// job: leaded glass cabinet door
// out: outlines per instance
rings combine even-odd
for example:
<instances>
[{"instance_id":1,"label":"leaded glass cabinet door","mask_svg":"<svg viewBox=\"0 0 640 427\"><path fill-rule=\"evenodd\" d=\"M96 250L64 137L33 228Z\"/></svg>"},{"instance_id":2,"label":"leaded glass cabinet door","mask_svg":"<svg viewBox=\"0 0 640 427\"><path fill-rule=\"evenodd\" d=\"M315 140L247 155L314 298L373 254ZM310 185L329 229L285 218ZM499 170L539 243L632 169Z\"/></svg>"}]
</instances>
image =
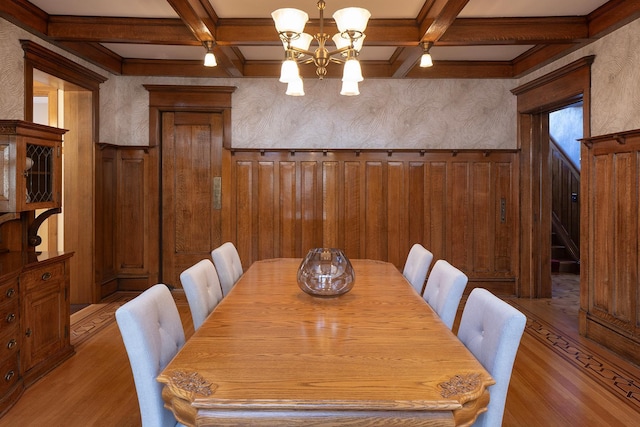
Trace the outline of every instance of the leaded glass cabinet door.
<instances>
[{"instance_id":1,"label":"leaded glass cabinet door","mask_svg":"<svg viewBox=\"0 0 640 427\"><path fill-rule=\"evenodd\" d=\"M62 155L61 150L62 136L66 130L22 121L8 120L0 120L0 212L18 212L61 207L62 188L61 163Z\"/></svg>"}]
</instances>

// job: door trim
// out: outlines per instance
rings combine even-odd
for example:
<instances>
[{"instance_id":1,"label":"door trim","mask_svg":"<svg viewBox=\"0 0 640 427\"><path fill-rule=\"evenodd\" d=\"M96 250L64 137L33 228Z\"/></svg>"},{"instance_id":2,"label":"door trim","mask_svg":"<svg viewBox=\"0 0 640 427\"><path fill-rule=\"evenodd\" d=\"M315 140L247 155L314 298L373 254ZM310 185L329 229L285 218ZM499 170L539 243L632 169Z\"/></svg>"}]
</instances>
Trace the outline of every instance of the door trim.
<instances>
[{"instance_id":1,"label":"door trim","mask_svg":"<svg viewBox=\"0 0 640 427\"><path fill-rule=\"evenodd\" d=\"M157 181L158 194L149 194L154 200L158 207L150 220L150 229L157 231L149 233L149 267L151 271L157 271L159 275L159 280L162 281L162 232L160 218L162 218L162 196L161 177L162 171L161 167L162 157L162 113L167 112L221 112L223 116L223 148L231 149L231 108L232 94L237 88L233 86L187 86L165 85L142 85L149 93L149 147L159 146L160 150L157 160L157 168L158 172Z\"/></svg>"},{"instance_id":2,"label":"door trim","mask_svg":"<svg viewBox=\"0 0 640 427\"><path fill-rule=\"evenodd\" d=\"M548 131L548 112L582 99L583 103L583 136L590 136L590 98L591 66L596 56L587 56L537 79L513 89L512 93L517 96L518 126L518 146L520 150L520 250L519 280L516 289L518 297L540 298L551 297L550 257L551 199L547 193L551 186L550 163L548 140L544 142L545 125ZM586 224L584 208L581 212L581 224ZM588 253L582 247L580 252L584 258Z\"/></svg>"}]
</instances>

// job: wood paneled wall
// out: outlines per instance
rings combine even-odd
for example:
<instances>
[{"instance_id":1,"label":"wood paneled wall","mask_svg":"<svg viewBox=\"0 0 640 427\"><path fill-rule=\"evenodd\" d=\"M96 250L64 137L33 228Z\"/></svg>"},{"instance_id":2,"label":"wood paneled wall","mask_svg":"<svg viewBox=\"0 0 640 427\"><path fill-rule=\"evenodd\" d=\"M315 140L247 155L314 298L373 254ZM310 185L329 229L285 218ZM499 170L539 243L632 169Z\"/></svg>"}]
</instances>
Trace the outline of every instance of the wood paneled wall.
<instances>
[{"instance_id":1,"label":"wood paneled wall","mask_svg":"<svg viewBox=\"0 0 640 427\"><path fill-rule=\"evenodd\" d=\"M421 243L434 254L434 259L446 259L469 275L472 286L484 286L502 294L516 294L518 244L516 238L518 219L517 151L392 151L346 150L304 151L225 150L223 178L225 225L225 239L235 242L245 268L257 260L274 257L303 257L311 247L341 247L348 257L377 259L391 262L401 269L412 244Z\"/></svg>"},{"instance_id":2,"label":"wood paneled wall","mask_svg":"<svg viewBox=\"0 0 640 427\"><path fill-rule=\"evenodd\" d=\"M119 147L100 143L96 157L97 172L96 187L96 285L100 299L118 290L144 290L159 281L158 176L158 162L155 147Z\"/></svg>"},{"instance_id":3,"label":"wood paneled wall","mask_svg":"<svg viewBox=\"0 0 640 427\"><path fill-rule=\"evenodd\" d=\"M638 211L640 200L640 129L623 133L584 139L587 148L583 148L582 194L587 196L582 210L587 225L583 227L581 279L581 302L580 323L581 333L627 357L635 363L640 364L640 309L639 305L640 291L639 275L640 269L640 218Z\"/></svg>"}]
</instances>

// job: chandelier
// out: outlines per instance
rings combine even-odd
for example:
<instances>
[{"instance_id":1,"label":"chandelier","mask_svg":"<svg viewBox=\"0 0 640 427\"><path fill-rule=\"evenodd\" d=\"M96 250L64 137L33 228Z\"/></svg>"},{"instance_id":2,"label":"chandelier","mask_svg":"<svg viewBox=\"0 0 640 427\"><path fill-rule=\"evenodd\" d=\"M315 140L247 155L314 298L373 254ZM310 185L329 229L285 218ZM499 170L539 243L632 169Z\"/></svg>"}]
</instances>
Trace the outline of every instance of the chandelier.
<instances>
[{"instance_id":1,"label":"chandelier","mask_svg":"<svg viewBox=\"0 0 640 427\"><path fill-rule=\"evenodd\" d=\"M350 7L338 10L333 15L339 32L331 38L337 49L330 51L326 46L331 37L324 32L324 18L325 0L318 0L317 5L319 12L319 32L314 36L304 33L304 27L309 18L307 13L298 9L286 8L276 10L271 14L277 31L285 49L285 58L281 69L280 82L288 84L286 95L299 96L304 95L303 83L299 71L298 64L315 64L317 77L322 80L327 74L327 67L331 62L344 64L341 95L353 96L359 94L358 84L363 80L360 64L357 58L365 37L364 32L371 13L364 8ZM317 40L318 46L314 51L308 50L313 39Z\"/></svg>"}]
</instances>

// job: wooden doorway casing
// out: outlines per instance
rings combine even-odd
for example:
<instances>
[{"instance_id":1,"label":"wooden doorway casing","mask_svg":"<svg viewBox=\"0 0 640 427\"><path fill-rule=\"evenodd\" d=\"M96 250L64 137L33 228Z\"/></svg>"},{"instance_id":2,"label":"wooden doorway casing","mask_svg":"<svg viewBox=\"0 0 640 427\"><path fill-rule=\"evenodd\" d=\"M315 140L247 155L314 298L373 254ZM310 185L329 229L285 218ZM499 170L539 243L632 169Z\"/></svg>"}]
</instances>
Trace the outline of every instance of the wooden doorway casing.
<instances>
[{"instance_id":1,"label":"wooden doorway casing","mask_svg":"<svg viewBox=\"0 0 640 427\"><path fill-rule=\"evenodd\" d=\"M580 100L583 100L583 135L590 136L590 105L591 65L596 57L587 56L555 71L512 90L517 97L518 123L518 143L520 151L520 255L519 278L517 293L519 297L538 298L551 297L551 275L550 271L551 249L551 187L550 156L548 138L548 113L552 111ZM581 213L581 223L586 224L584 220L586 214L584 209Z\"/></svg>"},{"instance_id":2,"label":"wooden doorway casing","mask_svg":"<svg viewBox=\"0 0 640 427\"><path fill-rule=\"evenodd\" d=\"M58 239L56 233L64 233L63 251L75 253L70 262L70 303L74 304L97 303L100 298L100 286L95 281L96 261L94 249L96 244L95 234L85 230L95 230L95 145L99 138L99 85L108 79L76 63L29 40L20 40L25 56L25 121L33 121L34 72L37 70L58 80L64 89L64 127L68 129L64 139L63 158L64 181L62 214L63 218L63 229L52 227L54 233L49 233L49 238L53 240ZM13 250L31 251L34 247L25 247L23 238L22 247L16 246Z\"/></svg>"},{"instance_id":3,"label":"wooden doorway casing","mask_svg":"<svg viewBox=\"0 0 640 427\"><path fill-rule=\"evenodd\" d=\"M162 164L163 118L164 113L208 113L219 118L222 131L221 138L223 147L229 149L231 144L231 96L236 88L225 86L184 86L162 85L143 85L149 92L149 146L159 146L161 153L158 159L160 168L159 185L160 191L159 198L164 198L162 188ZM151 236L152 245L157 245L156 255L151 255L150 265L152 269L154 263L158 268L160 281L172 281L171 285L180 286L179 280L176 279L175 268L179 268L177 264L172 262L176 267L170 267L172 277L165 277L164 270L164 257L168 256L163 239L162 207L154 222L158 224L156 240ZM220 227L220 239L224 239L224 225L226 221L221 210ZM223 150L222 157L227 154L227 150ZM224 209L225 201L223 196L222 203ZM159 200L161 207L164 200ZM207 234L212 230L206 230Z\"/></svg>"}]
</instances>

